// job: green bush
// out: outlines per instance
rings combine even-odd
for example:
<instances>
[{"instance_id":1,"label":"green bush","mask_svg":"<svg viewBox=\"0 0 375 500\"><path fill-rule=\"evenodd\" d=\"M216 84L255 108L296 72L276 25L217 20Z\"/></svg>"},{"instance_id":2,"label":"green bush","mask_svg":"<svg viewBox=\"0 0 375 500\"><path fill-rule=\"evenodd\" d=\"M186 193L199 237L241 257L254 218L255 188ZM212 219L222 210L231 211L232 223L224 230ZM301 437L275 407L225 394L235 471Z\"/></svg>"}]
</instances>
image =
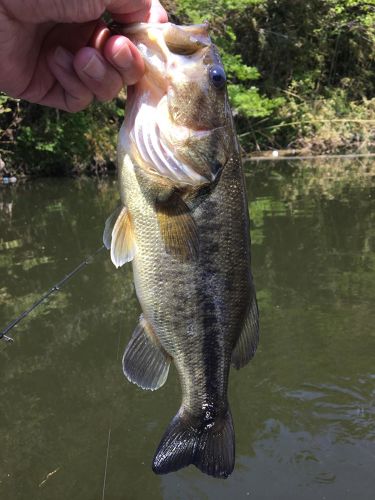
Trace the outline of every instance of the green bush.
<instances>
[{"instance_id":1,"label":"green bush","mask_svg":"<svg viewBox=\"0 0 375 500\"><path fill-rule=\"evenodd\" d=\"M0 108L0 120L3 132L3 138L1 152L6 167L14 173L21 172L30 175L75 175L83 173L96 173L114 167L117 137L120 121L123 116L124 103L123 99L118 99L109 103L92 105L89 109L78 113L72 114L20 101L1 95Z\"/></svg>"}]
</instances>

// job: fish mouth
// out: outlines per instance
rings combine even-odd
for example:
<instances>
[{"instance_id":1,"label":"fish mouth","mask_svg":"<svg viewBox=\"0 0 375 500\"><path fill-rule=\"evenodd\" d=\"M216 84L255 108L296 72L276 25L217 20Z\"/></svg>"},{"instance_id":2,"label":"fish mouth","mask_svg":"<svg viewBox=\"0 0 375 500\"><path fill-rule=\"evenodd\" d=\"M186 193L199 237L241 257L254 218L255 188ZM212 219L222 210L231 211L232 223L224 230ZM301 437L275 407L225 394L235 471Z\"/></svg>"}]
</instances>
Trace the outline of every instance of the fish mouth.
<instances>
[{"instance_id":1,"label":"fish mouth","mask_svg":"<svg viewBox=\"0 0 375 500\"><path fill-rule=\"evenodd\" d=\"M203 49L213 46L209 34L209 22L201 24L184 26L175 25L171 23L136 23L124 26L117 25L117 31L131 40L138 49L143 57L147 70L153 73L153 77L168 79L167 68L181 62L178 57L194 56L200 57L198 53Z\"/></svg>"},{"instance_id":2,"label":"fish mouth","mask_svg":"<svg viewBox=\"0 0 375 500\"><path fill-rule=\"evenodd\" d=\"M209 46L211 42L209 35L209 23L207 21L201 24L180 26L170 23L136 23L125 26L113 23L112 30L125 36L132 40L138 35L145 34L150 38L154 37L156 32L162 34L165 41L172 52L176 53L180 50L181 55L186 55L188 51L194 52L203 46Z\"/></svg>"},{"instance_id":3,"label":"fish mouth","mask_svg":"<svg viewBox=\"0 0 375 500\"><path fill-rule=\"evenodd\" d=\"M169 179L175 184L197 186L206 184L215 180L219 170L217 166L210 168L193 161L191 156L180 153L184 145L206 140L215 128L207 128L191 122L188 126L179 125L177 120L171 114L168 104L168 93L171 87L172 78L185 77L186 66L194 73L195 67L212 45L208 31L208 23L188 26L179 26L169 23L137 23L120 29L121 34L127 36L137 47L144 59L146 70L143 78L129 91L126 117L124 125L125 137L120 137L125 143L125 147L145 170ZM197 72L197 78L201 77Z\"/></svg>"},{"instance_id":4,"label":"fish mouth","mask_svg":"<svg viewBox=\"0 0 375 500\"><path fill-rule=\"evenodd\" d=\"M136 23L121 28L120 32L132 41L142 55L146 68L145 77L149 76L149 85L167 90L167 87L171 79L170 70L179 66L185 66L188 59L190 65L194 65L198 60L202 58L202 49L207 49L213 45L209 36L209 22L203 24L184 26L180 26L169 23Z\"/></svg>"}]
</instances>

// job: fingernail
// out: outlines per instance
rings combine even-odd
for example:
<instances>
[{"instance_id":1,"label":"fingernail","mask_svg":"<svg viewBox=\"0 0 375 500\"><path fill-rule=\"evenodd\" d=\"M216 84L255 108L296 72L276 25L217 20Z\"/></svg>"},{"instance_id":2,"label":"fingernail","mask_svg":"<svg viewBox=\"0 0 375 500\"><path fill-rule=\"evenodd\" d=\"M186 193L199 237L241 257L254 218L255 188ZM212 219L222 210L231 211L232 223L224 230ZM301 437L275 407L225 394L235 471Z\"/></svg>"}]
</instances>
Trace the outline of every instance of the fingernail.
<instances>
[{"instance_id":1,"label":"fingernail","mask_svg":"<svg viewBox=\"0 0 375 500\"><path fill-rule=\"evenodd\" d=\"M54 54L54 58L56 63L60 66L65 69L71 70L72 69L73 59L73 55L67 50L61 46L59 46L55 49Z\"/></svg>"},{"instance_id":2,"label":"fingernail","mask_svg":"<svg viewBox=\"0 0 375 500\"><path fill-rule=\"evenodd\" d=\"M121 39L115 41L113 49L113 54L112 58L117 67L124 69L128 69L133 63L133 57L131 52L126 42Z\"/></svg>"},{"instance_id":3,"label":"fingernail","mask_svg":"<svg viewBox=\"0 0 375 500\"><path fill-rule=\"evenodd\" d=\"M105 66L99 57L96 53L93 53L87 63L82 69L83 72L88 76L96 80L102 80L105 75L106 71L106 70Z\"/></svg>"}]
</instances>

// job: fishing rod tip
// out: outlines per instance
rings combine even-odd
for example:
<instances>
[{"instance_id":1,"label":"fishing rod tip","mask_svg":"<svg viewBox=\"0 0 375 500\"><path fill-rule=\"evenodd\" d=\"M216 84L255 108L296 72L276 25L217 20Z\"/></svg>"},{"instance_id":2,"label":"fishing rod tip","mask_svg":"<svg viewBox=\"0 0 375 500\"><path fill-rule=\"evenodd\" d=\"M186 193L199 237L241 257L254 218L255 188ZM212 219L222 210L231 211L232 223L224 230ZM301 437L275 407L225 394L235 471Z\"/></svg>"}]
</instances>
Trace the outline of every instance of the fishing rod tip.
<instances>
[{"instance_id":1,"label":"fishing rod tip","mask_svg":"<svg viewBox=\"0 0 375 500\"><path fill-rule=\"evenodd\" d=\"M0 340L1 340L8 343L13 343L14 341L14 339L10 337L9 337L6 335L2 335L0 336Z\"/></svg>"}]
</instances>

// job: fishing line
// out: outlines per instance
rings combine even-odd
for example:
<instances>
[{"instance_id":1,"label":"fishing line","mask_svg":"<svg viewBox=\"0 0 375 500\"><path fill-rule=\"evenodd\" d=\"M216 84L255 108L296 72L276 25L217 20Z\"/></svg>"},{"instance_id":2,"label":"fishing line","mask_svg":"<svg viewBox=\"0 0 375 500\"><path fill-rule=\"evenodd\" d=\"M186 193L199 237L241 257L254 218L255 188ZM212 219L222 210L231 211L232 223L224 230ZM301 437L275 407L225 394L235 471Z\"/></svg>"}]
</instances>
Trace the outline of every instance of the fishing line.
<instances>
[{"instance_id":1,"label":"fishing line","mask_svg":"<svg viewBox=\"0 0 375 500\"><path fill-rule=\"evenodd\" d=\"M103 482L102 493L102 500L105 500L106 489L107 483L107 475L109 459L109 455L111 440L112 424L114 412L114 407L113 410L111 410L109 422L108 435L107 440L106 457L105 462ZM117 346L116 363L119 359L120 348L121 340L121 333L123 329L124 328L119 329Z\"/></svg>"},{"instance_id":2,"label":"fishing line","mask_svg":"<svg viewBox=\"0 0 375 500\"><path fill-rule=\"evenodd\" d=\"M7 335L21 320L27 317L30 313L44 302L53 294L59 292L64 285L74 276L78 273L93 261L98 254L105 249L104 245L99 248L92 254L89 256L70 272L66 275L58 282L54 285L46 292L36 301L28 308L22 312L19 316L8 324L0 333L0 340L8 343L12 343L14 341L13 338Z\"/></svg>"}]
</instances>

